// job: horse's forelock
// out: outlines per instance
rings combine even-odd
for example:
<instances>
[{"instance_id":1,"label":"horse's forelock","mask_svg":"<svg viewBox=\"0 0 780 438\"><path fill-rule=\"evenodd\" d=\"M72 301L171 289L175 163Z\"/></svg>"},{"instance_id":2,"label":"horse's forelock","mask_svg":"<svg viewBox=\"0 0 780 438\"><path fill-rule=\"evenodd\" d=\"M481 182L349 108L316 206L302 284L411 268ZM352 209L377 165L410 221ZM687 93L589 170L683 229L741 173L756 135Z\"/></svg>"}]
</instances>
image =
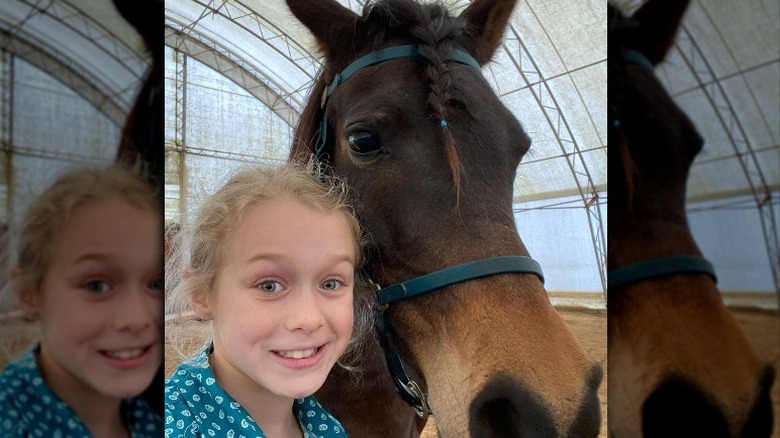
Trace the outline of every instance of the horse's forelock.
<instances>
[{"instance_id":1,"label":"horse's forelock","mask_svg":"<svg viewBox=\"0 0 780 438\"><path fill-rule=\"evenodd\" d=\"M453 136L446 123L448 116L447 107L455 100L459 100L453 90L450 65L447 61L451 59L457 39L463 35L464 23L450 15L446 8L440 3L421 5L412 0L381 0L365 6L364 13L364 22L367 26L366 34L373 37L373 46L377 47L394 37L412 37L417 44L421 56L426 59L425 77L430 89L426 104L434 113L436 123L441 124L445 150L458 200L461 187L461 166Z\"/></svg>"}]
</instances>

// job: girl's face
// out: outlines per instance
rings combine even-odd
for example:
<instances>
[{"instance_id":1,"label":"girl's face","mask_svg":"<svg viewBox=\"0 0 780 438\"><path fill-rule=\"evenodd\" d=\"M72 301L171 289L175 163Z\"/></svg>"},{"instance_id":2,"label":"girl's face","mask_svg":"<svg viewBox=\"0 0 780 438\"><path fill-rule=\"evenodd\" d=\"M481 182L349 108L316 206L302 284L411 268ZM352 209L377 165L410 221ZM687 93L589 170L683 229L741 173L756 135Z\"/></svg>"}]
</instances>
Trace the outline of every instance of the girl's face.
<instances>
[{"instance_id":1,"label":"girl's face","mask_svg":"<svg viewBox=\"0 0 780 438\"><path fill-rule=\"evenodd\" d=\"M112 198L94 201L78 206L51 243L49 264L45 271L40 290L23 299L25 307L38 312L42 334L39 364L48 383L61 397L63 391L73 393L96 392L105 396L124 398L138 395L149 386L162 360L161 330L162 326L163 284L161 237L161 221L158 214L136 207L122 200Z\"/></svg>"},{"instance_id":2,"label":"girl's face","mask_svg":"<svg viewBox=\"0 0 780 438\"><path fill-rule=\"evenodd\" d=\"M289 201L269 201L250 208L224 243L222 262L217 274L212 297L196 299L196 310L202 317L213 318L214 348L212 363L222 385L228 389L249 385L285 398L298 398L310 395L318 390L350 340L353 326L353 298L355 251L355 239L345 218L340 213L327 213Z\"/></svg>"}]
</instances>

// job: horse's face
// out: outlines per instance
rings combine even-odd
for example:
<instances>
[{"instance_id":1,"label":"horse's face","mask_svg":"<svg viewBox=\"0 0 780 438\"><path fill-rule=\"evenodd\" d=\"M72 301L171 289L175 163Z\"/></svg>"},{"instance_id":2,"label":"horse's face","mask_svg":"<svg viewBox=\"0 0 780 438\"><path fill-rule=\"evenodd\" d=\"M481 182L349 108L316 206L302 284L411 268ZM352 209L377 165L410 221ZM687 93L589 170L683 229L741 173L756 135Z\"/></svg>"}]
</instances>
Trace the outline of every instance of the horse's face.
<instances>
[{"instance_id":1,"label":"horse's face","mask_svg":"<svg viewBox=\"0 0 780 438\"><path fill-rule=\"evenodd\" d=\"M338 174L345 176L358 195L361 218L368 225L382 262L376 265L376 275L385 282L397 280L410 270L422 273L442 268L428 254L450 248L451 255L441 255L447 262L464 261L509 251L503 240L517 240L511 209L512 183L518 163L531 144L519 123L495 96L476 70L465 66L451 66L451 91L457 90L464 102L448 109L444 128L425 103L430 92L425 80L423 63L416 59L402 59L375 66L358 73L335 94L328 107L330 124L335 142L333 165ZM453 179L453 167L447 154L444 129L452 135L455 167L461 181L459 194ZM505 235L504 239L490 239L484 234L493 227ZM476 235L482 236L482 249L472 248ZM379 153L366 155L364 151L379 147ZM399 269L405 272L385 272L386 269ZM457 85L468 85L461 90Z\"/></svg>"},{"instance_id":2,"label":"horse's face","mask_svg":"<svg viewBox=\"0 0 780 438\"><path fill-rule=\"evenodd\" d=\"M608 302L609 400L610 434L616 438L640 436L769 436L772 427L770 390L775 372L761 362L740 328L723 304L715 284L705 275L671 275L611 289ZM690 167L703 142L691 121L674 103L653 72L653 66L662 61L672 42L687 2L667 2L650 0L629 19L610 6L609 15L609 88L610 130L609 138L610 212L608 263L610 270L638 262L675 255L696 255L700 252L688 228L685 213L685 185Z\"/></svg>"},{"instance_id":3,"label":"horse's face","mask_svg":"<svg viewBox=\"0 0 780 438\"><path fill-rule=\"evenodd\" d=\"M330 143L327 148L336 174L344 176L357 195L357 210L374 243L370 256L373 278L384 286L468 261L499 255L528 255L515 229L511 207L512 184L518 164L531 142L476 69L450 60L452 48L469 53L481 64L488 62L499 43L514 2L476 1L455 19L436 7L423 8L410 1L387 1L359 17L332 1L311 2L287 0L293 12L314 33L326 54L326 67L312 94L316 97L333 76L357 58L381 48L410 44L422 45L428 59L402 58L366 67L341 84L327 102ZM402 355L423 379L441 436L527 436L534 433L577 437L596 436L600 425L597 392L602 370L590 363L549 301L540 281L533 275L511 274L475 280L392 305L387 312L398 336ZM309 102L302 118L293 155L310 151L322 113L317 102Z\"/></svg>"}]
</instances>

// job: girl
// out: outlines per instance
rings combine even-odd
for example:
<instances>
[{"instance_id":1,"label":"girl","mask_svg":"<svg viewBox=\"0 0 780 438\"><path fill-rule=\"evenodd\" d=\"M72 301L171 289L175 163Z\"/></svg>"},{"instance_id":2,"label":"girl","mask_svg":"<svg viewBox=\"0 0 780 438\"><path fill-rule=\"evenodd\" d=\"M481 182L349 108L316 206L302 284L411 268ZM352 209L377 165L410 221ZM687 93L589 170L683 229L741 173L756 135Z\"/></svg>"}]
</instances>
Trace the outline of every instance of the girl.
<instances>
[{"instance_id":1,"label":"girl","mask_svg":"<svg viewBox=\"0 0 780 438\"><path fill-rule=\"evenodd\" d=\"M301 169L289 166L275 169L246 170L237 174L203 205L194 224L186 262L168 263L168 266L183 266L182 281L170 300L169 312L180 312L186 308L176 302L189 302L198 318L212 321L212 342L198 355L180 366L166 383L166 437L194 436L259 437L345 437L346 433L338 421L327 413L311 395L322 385L331 369L346 350L355 351L361 334L369 324L364 296L355 293L355 268L360 262L360 229L354 214L345 202L345 186L331 183L323 185L320 176L314 176Z\"/></svg>"},{"instance_id":2,"label":"girl","mask_svg":"<svg viewBox=\"0 0 780 438\"><path fill-rule=\"evenodd\" d=\"M79 170L64 174L31 204L22 223L15 266L11 274L11 288L26 318L39 320L41 340L22 357L7 365L0 376L0 436L92 437L152 437L161 435L162 419L139 395L149 387L162 361L162 307L161 212L160 197L155 189L128 171L116 167L100 170Z\"/></svg>"}]
</instances>

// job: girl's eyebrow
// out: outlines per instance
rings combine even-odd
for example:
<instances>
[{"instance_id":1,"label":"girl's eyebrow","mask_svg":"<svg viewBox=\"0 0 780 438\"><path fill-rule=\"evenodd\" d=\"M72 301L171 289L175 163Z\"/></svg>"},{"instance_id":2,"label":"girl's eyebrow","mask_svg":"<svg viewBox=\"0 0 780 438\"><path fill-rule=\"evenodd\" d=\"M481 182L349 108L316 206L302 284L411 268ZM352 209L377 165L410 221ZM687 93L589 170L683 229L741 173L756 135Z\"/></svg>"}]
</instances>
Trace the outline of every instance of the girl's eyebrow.
<instances>
[{"instance_id":1,"label":"girl's eyebrow","mask_svg":"<svg viewBox=\"0 0 780 438\"><path fill-rule=\"evenodd\" d=\"M258 253L248 259L244 264L250 264L259 261L265 260L272 261L286 260L290 258L284 254L276 253L264 253ZM354 255L343 253L334 253L329 255L329 261L335 264L337 263L346 262L351 264L355 263Z\"/></svg>"},{"instance_id":2,"label":"girl's eyebrow","mask_svg":"<svg viewBox=\"0 0 780 438\"><path fill-rule=\"evenodd\" d=\"M97 252L89 252L84 254L83 254L76 258L72 263L78 263L90 261L104 262L111 261L117 257L109 253Z\"/></svg>"}]
</instances>

